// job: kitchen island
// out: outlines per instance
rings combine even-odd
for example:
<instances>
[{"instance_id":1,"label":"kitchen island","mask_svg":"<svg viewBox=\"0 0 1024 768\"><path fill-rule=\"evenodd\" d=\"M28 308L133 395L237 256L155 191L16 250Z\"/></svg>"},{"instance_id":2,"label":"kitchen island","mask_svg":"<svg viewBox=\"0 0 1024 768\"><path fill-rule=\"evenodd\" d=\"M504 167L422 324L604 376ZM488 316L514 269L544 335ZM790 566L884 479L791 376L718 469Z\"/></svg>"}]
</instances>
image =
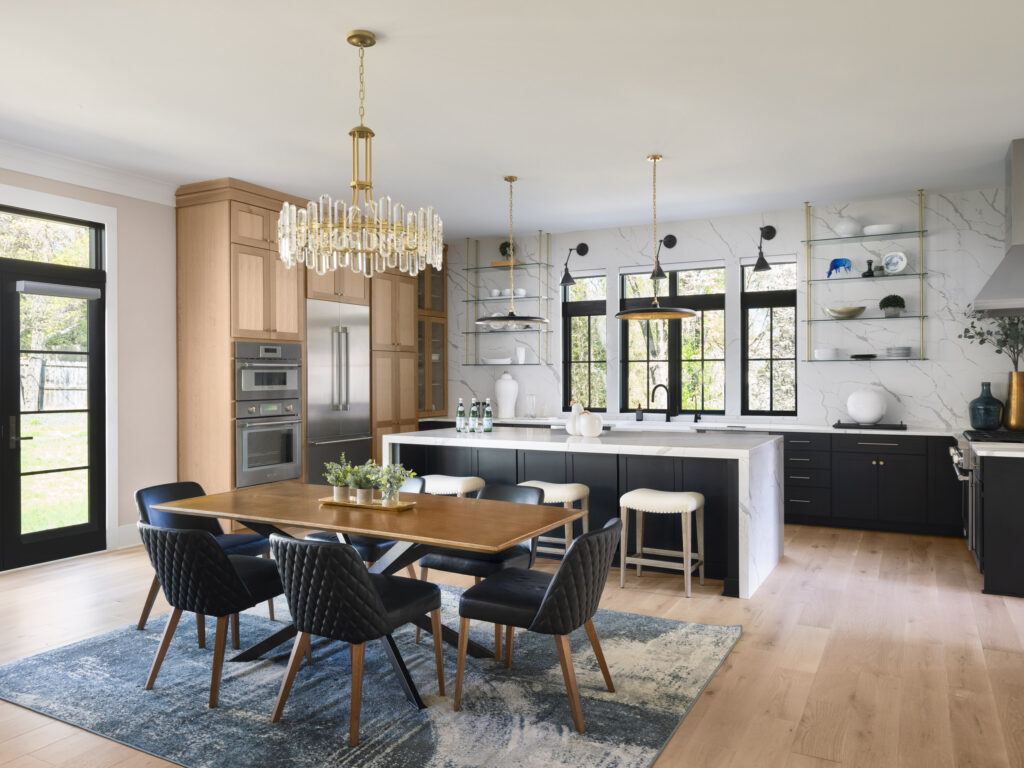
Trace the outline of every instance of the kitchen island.
<instances>
[{"instance_id":1,"label":"kitchen island","mask_svg":"<svg viewBox=\"0 0 1024 768\"><path fill-rule=\"evenodd\" d=\"M516 483L528 480L583 483L590 488L589 529L594 530L619 513L619 495L639 487L670 491L698 491L705 496L705 553L707 577L723 580L723 595L749 599L770 573L783 555L782 437L765 434L607 432L596 438L573 437L552 429L495 428L491 433L461 433L449 428L382 436L384 462L399 461L419 474L477 475L492 483ZM680 523L677 515L645 515L645 546L672 549L681 549ZM630 530L631 548L635 534Z\"/></svg>"}]
</instances>

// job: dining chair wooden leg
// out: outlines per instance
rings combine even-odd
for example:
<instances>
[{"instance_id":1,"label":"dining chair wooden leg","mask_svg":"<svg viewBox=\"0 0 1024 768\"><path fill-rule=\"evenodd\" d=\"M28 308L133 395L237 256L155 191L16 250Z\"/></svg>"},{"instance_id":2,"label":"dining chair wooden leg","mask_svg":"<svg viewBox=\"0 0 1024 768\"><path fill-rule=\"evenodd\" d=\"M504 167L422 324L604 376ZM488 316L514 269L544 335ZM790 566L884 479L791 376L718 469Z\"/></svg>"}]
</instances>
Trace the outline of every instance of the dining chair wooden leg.
<instances>
[{"instance_id":1,"label":"dining chair wooden leg","mask_svg":"<svg viewBox=\"0 0 1024 768\"><path fill-rule=\"evenodd\" d=\"M442 633L440 609L436 609L431 612L431 622L434 645L437 673L439 688L439 694L445 696L442 639Z\"/></svg>"},{"instance_id":2,"label":"dining chair wooden leg","mask_svg":"<svg viewBox=\"0 0 1024 768\"><path fill-rule=\"evenodd\" d=\"M581 733L585 732L581 706L575 673L573 666L568 638L566 635L555 635L554 638L568 695L573 721L577 731Z\"/></svg>"},{"instance_id":3,"label":"dining chair wooden leg","mask_svg":"<svg viewBox=\"0 0 1024 768\"><path fill-rule=\"evenodd\" d=\"M271 598L267 601L268 605L268 613L270 621L275 621L274 604L273 598ZM266 551L263 555L264 558L271 558L271 553ZM237 649L238 645L234 645L233 648Z\"/></svg>"},{"instance_id":4,"label":"dining chair wooden leg","mask_svg":"<svg viewBox=\"0 0 1024 768\"><path fill-rule=\"evenodd\" d=\"M460 618L460 625L457 660L456 681L454 696L453 707L454 711L459 711L461 707L461 698L469 636L469 626L470 620L467 618Z\"/></svg>"},{"instance_id":5,"label":"dining chair wooden leg","mask_svg":"<svg viewBox=\"0 0 1024 768\"><path fill-rule=\"evenodd\" d=\"M482 577L478 576L474 576L474 585L478 584L482 581Z\"/></svg>"},{"instance_id":6,"label":"dining chair wooden leg","mask_svg":"<svg viewBox=\"0 0 1024 768\"><path fill-rule=\"evenodd\" d=\"M625 588L626 572L626 564L628 537L628 527L629 509L621 506L620 515L622 523L620 547L620 588Z\"/></svg>"},{"instance_id":7,"label":"dining chair wooden leg","mask_svg":"<svg viewBox=\"0 0 1024 768\"><path fill-rule=\"evenodd\" d=\"M284 708L303 656L303 650L308 655L310 646L310 634L302 632L298 632L295 638L286 671L272 712L271 720L274 724L280 721Z\"/></svg>"},{"instance_id":8,"label":"dining chair wooden leg","mask_svg":"<svg viewBox=\"0 0 1024 768\"><path fill-rule=\"evenodd\" d=\"M169 616L155 657L151 668L150 673L145 685L146 690L152 689L178 623L183 610L175 608Z\"/></svg>"},{"instance_id":9,"label":"dining chair wooden leg","mask_svg":"<svg viewBox=\"0 0 1024 768\"><path fill-rule=\"evenodd\" d=\"M205 615L197 612L196 617L196 621L198 645L199 649L205 649L206 647Z\"/></svg>"},{"instance_id":10,"label":"dining chair wooden leg","mask_svg":"<svg viewBox=\"0 0 1024 768\"><path fill-rule=\"evenodd\" d=\"M137 627L140 631L144 629L160 588L159 582L156 576L154 575L146 600L143 607Z\"/></svg>"},{"instance_id":11,"label":"dining chair wooden leg","mask_svg":"<svg viewBox=\"0 0 1024 768\"><path fill-rule=\"evenodd\" d=\"M358 745L358 740L362 684L365 643L350 644L352 675L349 746L354 747Z\"/></svg>"},{"instance_id":12,"label":"dining chair wooden leg","mask_svg":"<svg viewBox=\"0 0 1024 768\"><path fill-rule=\"evenodd\" d=\"M635 510L636 520L635 532L636 536L636 556L643 558L643 536L644 514L643 510ZM636 572L638 577L642 577L642 564L636 563Z\"/></svg>"},{"instance_id":13,"label":"dining chair wooden leg","mask_svg":"<svg viewBox=\"0 0 1024 768\"><path fill-rule=\"evenodd\" d=\"M424 581L428 580L429 569L425 567L421 567L420 572L420 580ZM415 635L414 642L418 644L420 642L421 634L421 629L418 625L415 631ZM415 573L413 570L413 578L415 578ZM410 564L410 570L413 566Z\"/></svg>"},{"instance_id":14,"label":"dining chair wooden leg","mask_svg":"<svg viewBox=\"0 0 1024 768\"><path fill-rule=\"evenodd\" d=\"M413 564L409 564L406 568L410 578L417 579L417 575Z\"/></svg>"},{"instance_id":15,"label":"dining chair wooden leg","mask_svg":"<svg viewBox=\"0 0 1024 768\"><path fill-rule=\"evenodd\" d=\"M211 680L209 704L209 708L216 708L218 704L219 692L228 631L228 616L217 617L214 652Z\"/></svg>"},{"instance_id":16,"label":"dining chair wooden leg","mask_svg":"<svg viewBox=\"0 0 1024 768\"><path fill-rule=\"evenodd\" d=\"M505 668L510 668L513 648L514 628L512 625L506 625L505 636L504 663Z\"/></svg>"},{"instance_id":17,"label":"dining chair wooden leg","mask_svg":"<svg viewBox=\"0 0 1024 768\"><path fill-rule=\"evenodd\" d=\"M307 666L312 666L313 660L311 649L311 644L307 641L305 651L305 655L307 662Z\"/></svg>"},{"instance_id":18,"label":"dining chair wooden leg","mask_svg":"<svg viewBox=\"0 0 1024 768\"><path fill-rule=\"evenodd\" d=\"M232 638L232 648L237 651L240 647L239 616L238 612L230 615L230 619Z\"/></svg>"},{"instance_id":19,"label":"dining chair wooden leg","mask_svg":"<svg viewBox=\"0 0 1024 768\"><path fill-rule=\"evenodd\" d=\"M498 661L502 660L502 643L503 625L495 624L495 636L494 655L494 659Z\"/></svg>"},{"instance_id":20,"label":"dining chair wooden leg","mask_svg":"<svg viewBox=\"0 0 1024 768\"><path fill-rule=\"evenodd\" d=\"M588 619L584 624L589 639L596 659L602 672L607 688L611 692L615 691L613 683L610 674L592 619Z\"/></svg>"}]
</instances>

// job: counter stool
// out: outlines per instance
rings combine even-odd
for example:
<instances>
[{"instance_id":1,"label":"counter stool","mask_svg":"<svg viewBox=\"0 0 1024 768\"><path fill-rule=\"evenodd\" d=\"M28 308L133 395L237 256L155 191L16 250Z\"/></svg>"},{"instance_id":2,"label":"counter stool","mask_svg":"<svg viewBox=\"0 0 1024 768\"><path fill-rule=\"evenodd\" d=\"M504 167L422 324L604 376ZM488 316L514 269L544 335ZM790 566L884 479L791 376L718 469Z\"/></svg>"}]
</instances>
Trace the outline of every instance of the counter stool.
<instances>
[{"instance_id":1,"label":"counter stool","mask_svg":"<svg viewBox=\"0 0 1024 768\"><path fill-rule=\"evenodd\" d=\"M580 507L586 514L588 510L589 494L589 487L579 483L554 483L530 480L518 485L539 488L544 492L543 504L561 504L566 508L573 508L575 502L580 502ZM540 553L564 555L573 539L573 522L565 524L565 532L564 539L551 536L542 536L538 537L539 546L536 550ZM582 517L582 533L589 532L588 513ZM554 544L559 546L543 546Z\"/></svg>"},{"instance_id":2,"label":"counter stool","mask_svg":"<svg viewBox=\"0 0 1024 768\"><path fill-rule=\"evenodd\" d=\"M626 564L636 564L638 578L642 573L642 566L646 565L685 571L685 597L691 597L691 576L693 568L698 567L700 584L704 585L704 496L695 492L669 492L650 489L637 489L620 496L622 528L620 554L620 588L625 586ZM643 516L645 512L660 514L680 514L682 519L682 551L643 547ZM636 552L634 556L627 556L627 539L629 509L636 511ZM694 563L694 554L691 550L691 515L696 512L697 542L697 559ZM676 563L646 558L644 554L653 554L668 557L681 557L685 562Z\"/></svg>"},{"instance_id":3,"label":"counter stool","mask_svg":"<svg viewBox=\"0 0 1024 768\"><path fill-rule=\"evenodd\" d=\"M483 478L471 476L461 477L438 474L422 475L425 484L424 493L435 495L464 497L471 493L480 490L486 484Z\"/></svg>"}]
</instances>

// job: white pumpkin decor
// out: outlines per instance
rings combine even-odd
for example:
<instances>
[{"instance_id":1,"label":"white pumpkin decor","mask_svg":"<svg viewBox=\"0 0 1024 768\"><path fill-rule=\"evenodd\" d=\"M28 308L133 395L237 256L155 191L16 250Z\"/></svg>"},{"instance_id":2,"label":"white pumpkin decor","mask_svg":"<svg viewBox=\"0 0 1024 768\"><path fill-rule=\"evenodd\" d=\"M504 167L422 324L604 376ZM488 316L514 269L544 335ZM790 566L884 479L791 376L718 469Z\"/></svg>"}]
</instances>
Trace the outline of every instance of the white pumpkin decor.
<instances>
[{"instance_id":1,"label":"white pumpkin decor","mask_svg":"<svg viewBox=\"0 0 1024 768\"><path fill-rule=\"evenodd\" d=\"M579 430L579 417L583 412L583 408L581 404L574 401L571 405L571 411L565 426L566 432L571 436L578 436L581 434Z\"/></svg>"},{"instance_id":2,"label":"white pumpkin decor","mask_svg":"<svg viewBox=\"0 0 1024 768\"><path fill-rule=\"evenodd\" d=\"M595 438L600 436L603 428L603 418L598 414L587 411L583 411L578 420L577 425L580 436L591 438Z\"/></svg>"},{"instance_id":3,"label":"white pumpkin decor","mask_svg":"<svg viewBox=\"0 0 1024 768\"><path fill-rule=\"evenodd\" d=\"M880 422L884 416L887 408L886 398L882 392L876 389L865 388L852 393L847 400L847 412L852 421L859 424L874 424Z\"/></svg>"}]
</instances>

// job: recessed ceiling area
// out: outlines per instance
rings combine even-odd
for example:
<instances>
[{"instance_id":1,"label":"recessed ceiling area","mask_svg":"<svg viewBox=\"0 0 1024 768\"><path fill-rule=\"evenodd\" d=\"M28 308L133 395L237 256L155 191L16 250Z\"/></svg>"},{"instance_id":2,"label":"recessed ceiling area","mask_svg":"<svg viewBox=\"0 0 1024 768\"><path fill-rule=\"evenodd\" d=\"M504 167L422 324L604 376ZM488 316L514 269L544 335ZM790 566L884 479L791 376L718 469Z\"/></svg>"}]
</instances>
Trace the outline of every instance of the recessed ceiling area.
<instances>
[{"instance_id":1,"label":"recessed ceiling area","mask_svg":"<svg viewBox=\"0 0 1024 768\"><path fill-rule=\"evenodd\" d=\"M0 140L127 171L173 185L229 175L300 196L348 196L350 128L357 124L357 53L344 39L353 27L374 30L379 43L366 52L366 123L375 131L374 190L409 206L436 205L449 237L499 235L507 226L506 174L517 174L516 229L558 232L645 223L650 218L650 168L644 156L659 151L659 216L667 220L799 206L804 200L854 199L902 192L1002 184L1002 163L1009 139L1024 135L1024 100L1017 98L1024 69L1024 4L1010 0L861 2L856 5L814 2L602 2L525 0L503 6L466 0L283 4L249 0L154 2L39 0L5 4L0 32Z\"/></svg>"}]
</instances>

